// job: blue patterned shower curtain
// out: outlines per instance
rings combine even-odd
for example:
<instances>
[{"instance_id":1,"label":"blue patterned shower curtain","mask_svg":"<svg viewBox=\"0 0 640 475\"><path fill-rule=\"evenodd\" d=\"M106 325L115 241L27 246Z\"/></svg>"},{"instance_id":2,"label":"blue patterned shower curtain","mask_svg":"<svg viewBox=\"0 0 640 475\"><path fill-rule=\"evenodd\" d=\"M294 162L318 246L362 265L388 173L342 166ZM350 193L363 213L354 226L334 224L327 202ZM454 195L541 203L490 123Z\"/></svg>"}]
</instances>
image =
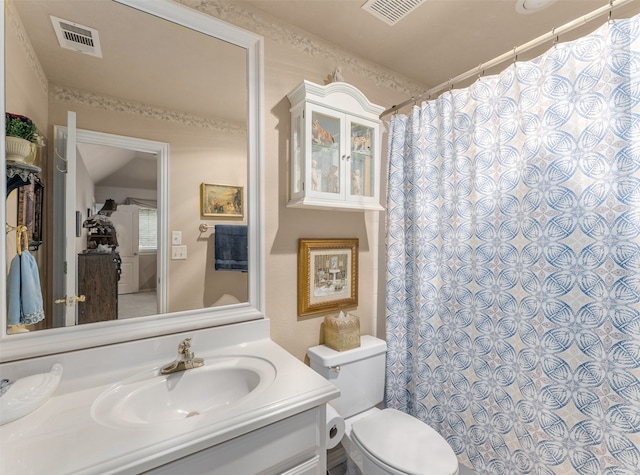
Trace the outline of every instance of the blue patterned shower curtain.
<instances>
[{"instance_id":1,"label":"blue patterned shower curtain","mask_svg":"<svg viewBox=\"0 0 640 475\"><path fill-rule=\"evenodd\" d=\"M639 17L607 23L597 31L571 43L557 44L536 60L514 63L499 75L481 78L467 89L449 91L404 115L394 116L391 122L387 222L387 405L410 413L440 431L464 464L473 467L478 474L529 474L640 475L640 24Z\"/></svg>"}]
</instances>

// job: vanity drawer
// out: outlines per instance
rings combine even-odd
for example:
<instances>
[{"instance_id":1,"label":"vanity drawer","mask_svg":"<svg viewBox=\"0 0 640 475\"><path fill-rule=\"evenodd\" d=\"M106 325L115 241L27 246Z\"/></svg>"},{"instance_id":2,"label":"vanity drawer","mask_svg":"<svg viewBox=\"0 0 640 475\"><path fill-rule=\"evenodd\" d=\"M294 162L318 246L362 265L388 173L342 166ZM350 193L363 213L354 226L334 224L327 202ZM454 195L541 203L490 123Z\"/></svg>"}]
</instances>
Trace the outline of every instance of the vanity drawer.
<instances>
[{"instance_id":1,"label":"vanity drawer","mask_svg":"<svg viewBox=\"0 0 640 475\"><path fill-rule=\"evenodd\" d=\"M277 422L262 428L162 466L145 473L156 475L166 475L179 473L183 475L229 475L233 474L252 475L325 475L326 457L320 442L320 409L316 408Z\"/></svg>"}]
</instances>

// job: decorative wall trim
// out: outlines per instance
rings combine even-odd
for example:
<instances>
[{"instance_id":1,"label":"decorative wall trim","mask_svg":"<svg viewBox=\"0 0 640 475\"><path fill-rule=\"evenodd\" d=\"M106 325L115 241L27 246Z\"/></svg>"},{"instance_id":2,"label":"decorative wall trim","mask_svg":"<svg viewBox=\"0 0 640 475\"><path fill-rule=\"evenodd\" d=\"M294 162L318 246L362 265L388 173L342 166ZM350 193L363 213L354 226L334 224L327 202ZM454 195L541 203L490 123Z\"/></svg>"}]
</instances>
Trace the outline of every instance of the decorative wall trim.
<instances>
[{"instance_id":1,"label":"decorative wall trim","mask_svg":"<svg viewBox=\"0 0 640 475\"><path fill-rule=\"evenodd\" d=\"M9 28L14 31L24 51L25 56L27 59L36 76L44 93L48 94L48 81L27 34L13 3L11 2L5 2L7 9L6 21Z\"/></svg>"},{"instance_id":2,"label":"decorative wall trim","mask_svg":"<svg viewBox=\"0 0 640 475\"><path fill-rule=\"evenodd\" d=\"M283 45L287 45L315 58L322 58L330 60L337 66L341 67L343 72L348 70L361 76L372 80L379 86L387 88L409 96L414 96L426 90L426 86L380 66L375 63L356 56L346 50L337 47L321 39L295 27L277 18L244 5L240 2L223 0L176 0L189 7L263 36Z\"/></svg>"},{"instance_id":3,"label":"decorative wall trim","mask_svg":"<svg viewBox=\"0 0 640 475\"><path fill-rule=\"evenodd\" d=\"M184 113L110 97L101 95L86 91L51 84L49 94L49 100L61 103L73 103L107 111L137 115L145 118L175 123L189 127L197 127L211 130L228 135L246 135L246 126L229 122L212 120Z\"/></svg>"}]
</instances>

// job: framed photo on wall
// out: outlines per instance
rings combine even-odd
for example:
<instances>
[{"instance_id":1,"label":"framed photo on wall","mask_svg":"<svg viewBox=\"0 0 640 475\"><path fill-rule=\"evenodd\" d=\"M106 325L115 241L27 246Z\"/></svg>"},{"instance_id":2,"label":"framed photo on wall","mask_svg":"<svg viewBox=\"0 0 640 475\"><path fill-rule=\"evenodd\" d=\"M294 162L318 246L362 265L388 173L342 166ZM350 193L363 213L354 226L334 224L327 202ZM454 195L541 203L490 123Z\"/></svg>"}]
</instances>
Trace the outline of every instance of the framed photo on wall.
<instances>
[{"instance_id":1,"label":"framed photo on wall","mask_svg":"<svg viewBox=\"0 0 640 475\"><path fill-rule=\"evenodd\" d=\"M358 239L299 239L298 254L298 316L306 316L332 312L358 305Z\"/></svg>"},{"instance_id":2,"label":"framed photo on wall","mask_svg":"<svg viewBox=\"0 0 640 475\"><path fill-rule=\"evenodd\" d=\"M243 218L244 212L244 204L243 187L239 186L212 184L201 183L201 217L241 218Z\"/></svg>"}]
</instances>

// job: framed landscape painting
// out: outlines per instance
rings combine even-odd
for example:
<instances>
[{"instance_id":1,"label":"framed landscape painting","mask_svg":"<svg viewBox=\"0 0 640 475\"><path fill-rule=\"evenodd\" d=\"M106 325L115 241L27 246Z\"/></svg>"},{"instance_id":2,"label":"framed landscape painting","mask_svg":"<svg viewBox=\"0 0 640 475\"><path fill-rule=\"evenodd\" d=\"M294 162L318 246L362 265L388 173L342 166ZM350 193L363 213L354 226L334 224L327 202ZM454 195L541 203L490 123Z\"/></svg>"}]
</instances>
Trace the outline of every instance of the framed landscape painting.
<instances>
[{"instance_id":1,"label":"framed landscape painting","mask_svg":"<svg viewBox=\"0 0 640 475\"><path fill-rule=\"evenodd\" d=\"M243 218L244 202L243 187L239 186L212 184L201 183L201 217L208 217L237 218Z\"/></svg>"}]
</instances>

